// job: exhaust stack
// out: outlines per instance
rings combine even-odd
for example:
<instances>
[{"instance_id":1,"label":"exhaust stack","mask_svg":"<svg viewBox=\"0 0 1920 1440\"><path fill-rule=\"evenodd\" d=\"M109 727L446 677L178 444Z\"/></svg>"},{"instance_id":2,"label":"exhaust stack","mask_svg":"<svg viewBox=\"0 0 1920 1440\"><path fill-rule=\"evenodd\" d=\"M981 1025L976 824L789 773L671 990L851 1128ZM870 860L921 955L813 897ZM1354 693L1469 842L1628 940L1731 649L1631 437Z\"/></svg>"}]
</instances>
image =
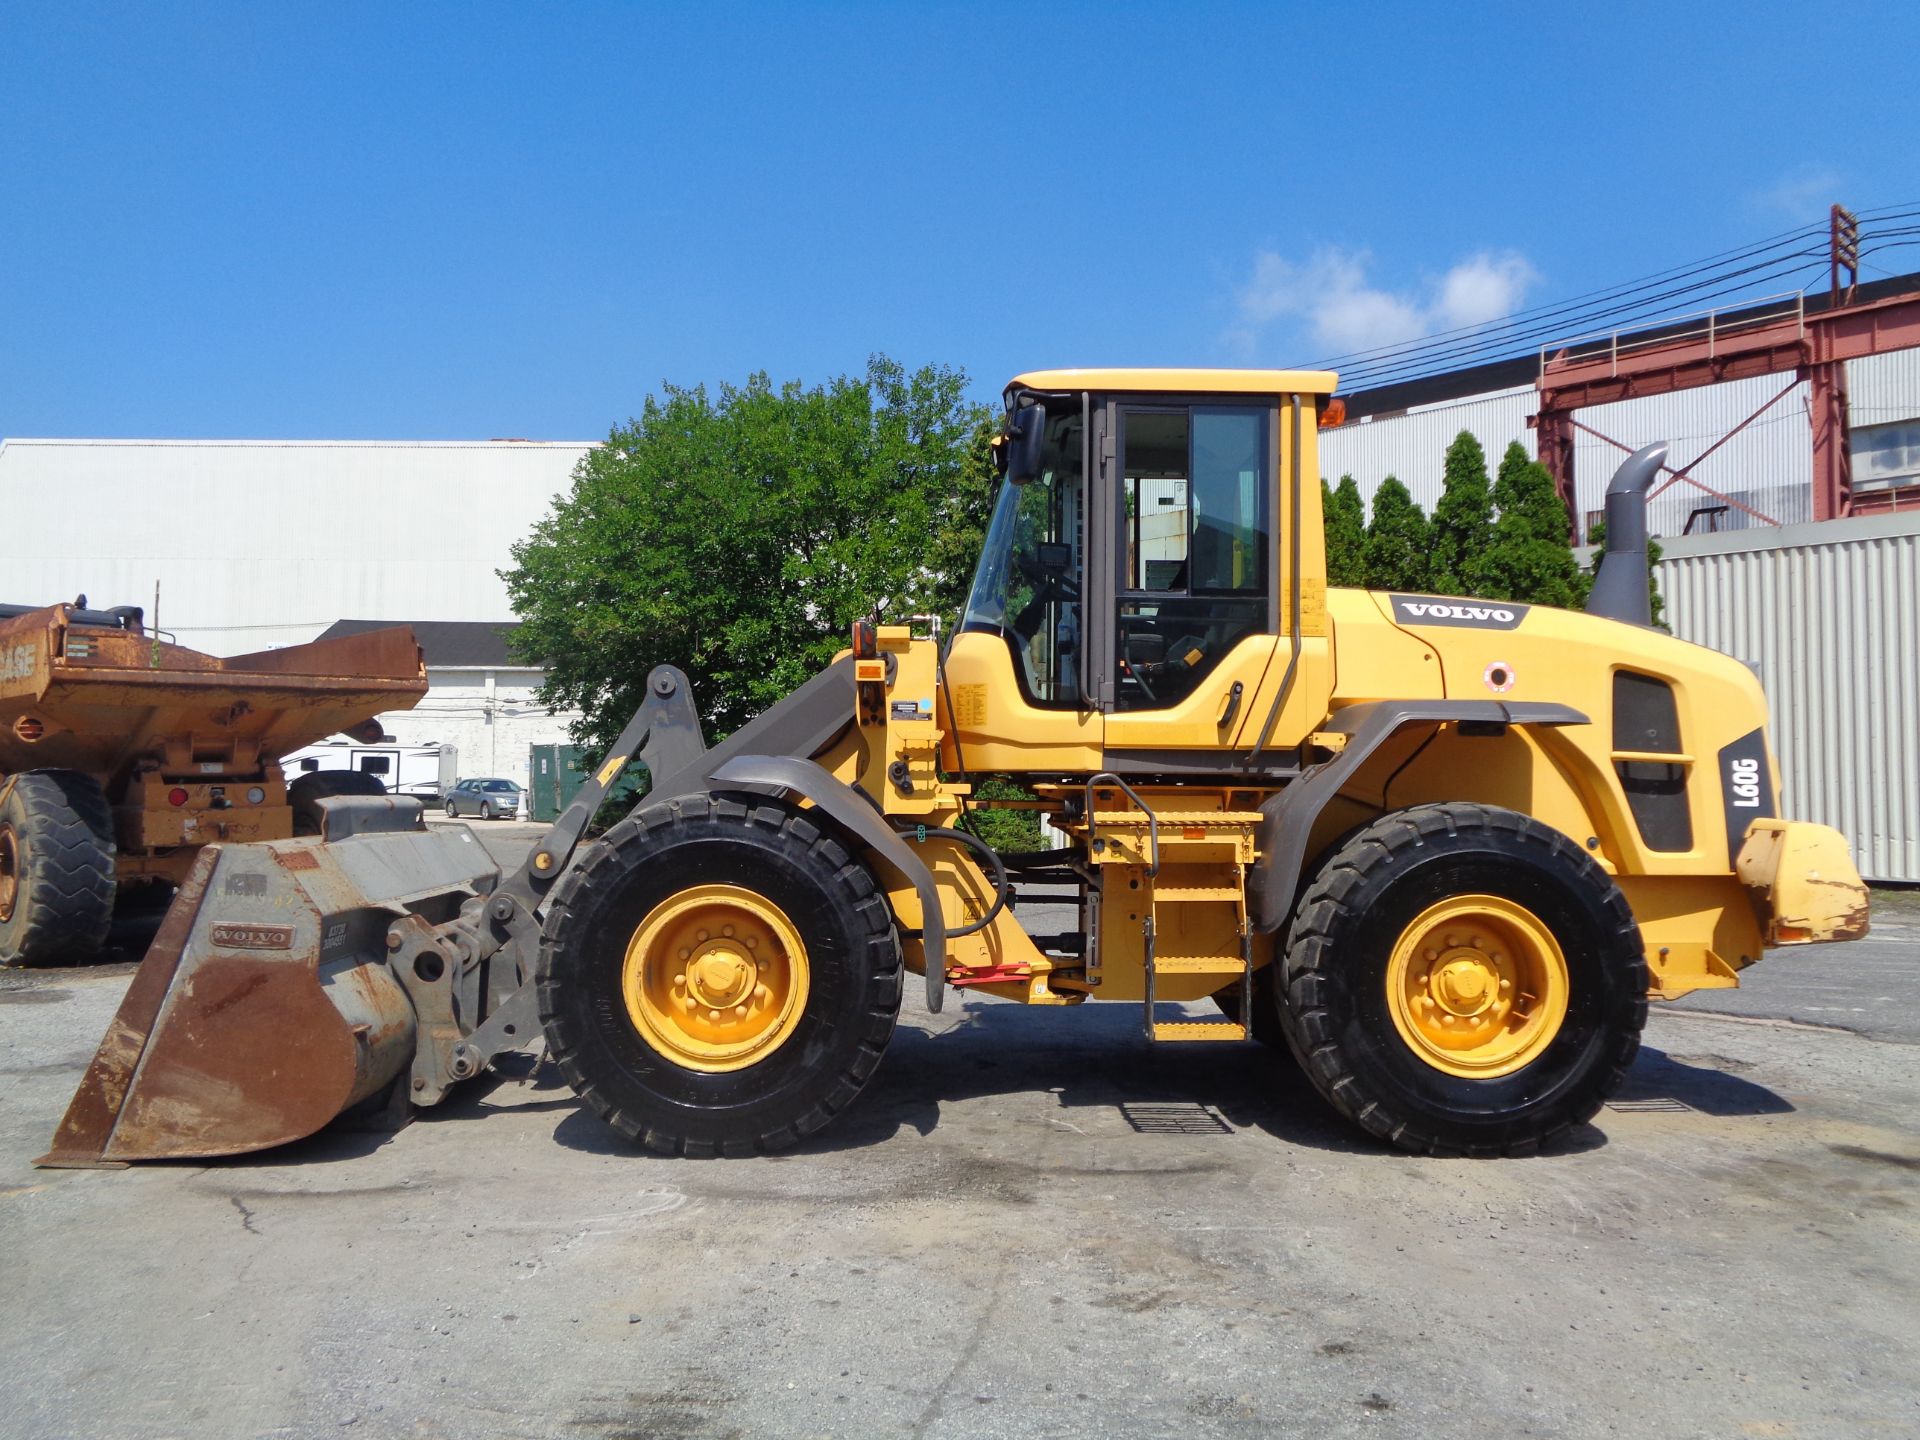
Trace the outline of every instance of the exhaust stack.
<instances>
[{"instance_id":1,"label":"exhaust stack","mask_svg":"<svg viewBox=\"0 0 1920 1440\"><path fill-rule=\"evenodd\" d=\"M1610 482L1605 497L1606 546L1586 608L1588 613L1645 626L1651 626L1646 493L1664 463L1670 446L1664 440L1642 447L1621 464Z\"/></svg>"}]
</instances>

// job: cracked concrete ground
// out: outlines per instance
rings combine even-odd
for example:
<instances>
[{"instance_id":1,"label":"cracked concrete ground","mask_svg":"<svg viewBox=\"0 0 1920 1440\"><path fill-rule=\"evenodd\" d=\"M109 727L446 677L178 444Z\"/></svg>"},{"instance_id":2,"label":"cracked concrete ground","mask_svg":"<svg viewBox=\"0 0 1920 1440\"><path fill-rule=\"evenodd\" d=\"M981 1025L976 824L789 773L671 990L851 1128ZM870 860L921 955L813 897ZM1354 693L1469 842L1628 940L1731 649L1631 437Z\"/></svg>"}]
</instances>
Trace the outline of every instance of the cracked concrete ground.
<instances>
[{"instance_id":1,"label":"cracked concrete ground","mask_svg":"<svg viewBox=\"0 0 1920 1440\"><path fill-rule=\"evenodd\" d=\"M624 1152L545 1065L517 1064L394 1136L331 1134L261 1157L95 1173L32 1170L127 981L127 967L0 976L0 1242L9 1266L0 1344L4 1436L724 1437L729 1436L1887 1436L1920 1431L1920 1050L1913 1027L1920 912L1892 903L1866 944L1771 955L1727 1018L1721 996L1657 1010L1627 1090L1566 1152L1522 1162L1422 1161L1381 1151L1332 1116L1285 1062L1254 1047L1147 1046L1127 1005L1060 1013L974 999L930 1017L912 999L879 1075L836 1130L796 1154L739 1162L668 1161Z\"/></svg>"}]
</instances>

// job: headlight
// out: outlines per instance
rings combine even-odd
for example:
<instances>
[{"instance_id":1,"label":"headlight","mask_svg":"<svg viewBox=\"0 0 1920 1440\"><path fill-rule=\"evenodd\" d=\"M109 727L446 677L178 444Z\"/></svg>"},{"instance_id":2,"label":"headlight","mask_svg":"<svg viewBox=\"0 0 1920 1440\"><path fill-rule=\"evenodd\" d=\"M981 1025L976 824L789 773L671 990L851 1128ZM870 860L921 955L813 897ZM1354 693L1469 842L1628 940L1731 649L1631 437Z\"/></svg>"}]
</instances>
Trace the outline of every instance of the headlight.
<instances>
[{"instance_id":1,"label":"headlight","mask_svg":"<svg viewBox=\"0 0 1920 1440\"><path fill-rule=\"evenodd\" d=\"M257 805L264 802L266 795L264 788L258 786L248 787L245 793L248 802Z\"/></svg>"}]
</instances>

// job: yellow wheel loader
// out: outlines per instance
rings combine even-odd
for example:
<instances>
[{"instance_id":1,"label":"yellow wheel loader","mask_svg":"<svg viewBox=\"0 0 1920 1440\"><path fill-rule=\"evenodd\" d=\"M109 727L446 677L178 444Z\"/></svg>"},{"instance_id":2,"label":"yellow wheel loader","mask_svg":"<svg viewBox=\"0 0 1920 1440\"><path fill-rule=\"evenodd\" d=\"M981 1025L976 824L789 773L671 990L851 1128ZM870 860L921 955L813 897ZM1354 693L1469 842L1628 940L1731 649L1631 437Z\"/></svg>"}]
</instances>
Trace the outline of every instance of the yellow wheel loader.
<instances>
[{"instance_id":1,"label":"yellow wheel loader","mask_svg":"<svg viewBox=\"0 0 1920 1440\"><path fill-rule=\"evenodd\" d=\"M964 617L944 648L930 623L856 625L849 651L771 710L709 750L683 674L664 665L608 758L516 874L503 877L464 827L423 831L417 808L348 796L322 800L322 835L202 850L42 1163L76 1165L242 1152L297 1139L351 1110L404 1119L508 1051L541 1041L587 1106L634 1144L669 1155L747 1154L792 1145L828 1125L869 1082L894 1027L906 972L922 976L929 1007L968 989L1032 1005L1131 1004L1151 1042L1285 1044L1330 1103L1371 1134L1412 1152L1530 1153L1592 1116L1632 1064L1649 1000L1731 985L1767 946L1864 934L1867 896L1838 833L1781 817L1761 687L1743 664L1647 628L1643 500L1662 448L1642 450L1616 475L1597 613L1326 587L1316 432L1336 379L1323 372L1086 370L1027 374L1007 388L1000 491ZM975 776L1014 774L1065 845L1042 854L996 855L965 828ZM655 778L646 801L598 841L581 837L606 788L636 758ZM1020 921L1037 884L1077 895L1077 924L1040 934ZM1225 1017L1200 1018L1179 1003L1212 1000Z\"/></svg>"}]
</instances>

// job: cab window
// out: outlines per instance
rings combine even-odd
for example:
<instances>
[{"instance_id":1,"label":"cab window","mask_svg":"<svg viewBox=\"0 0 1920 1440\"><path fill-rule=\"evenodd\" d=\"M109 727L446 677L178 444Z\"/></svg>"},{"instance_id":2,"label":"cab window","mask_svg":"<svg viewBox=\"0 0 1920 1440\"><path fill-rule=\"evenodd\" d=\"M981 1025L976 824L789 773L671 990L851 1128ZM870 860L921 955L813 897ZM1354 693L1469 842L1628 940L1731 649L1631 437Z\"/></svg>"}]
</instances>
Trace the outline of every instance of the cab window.
<instances>
[{"instance_id":1,"label":"cab window","mask_svg":"<svg viewBox=\"0 0 1920 1440\"><path fill-rule=\"evenodd\" d=\"M1115 706L1122 710L1165 708L1188 697L1241 638L1268 630L1271 560L1269 411L1254 407L1197 405L1188 407L1128 407L1121 409L1121 588L1118 600Z\"/></svg>"},{"instance_id":2,"label":"cab window","mask_svg":"<svg viewBox=\"0 0 1920 1440\"><path fill-rule=\"evenodd\" d=\"M1079 682L1084 521L1084 423L1079 408L1049 416L1039 475L1025 484L1002 484L962 623L962 629L1001 634L1012 653L1014 671L1026 702L1043 708L1079 709L1083 701Z\"/></svg>"}]
</instances>

